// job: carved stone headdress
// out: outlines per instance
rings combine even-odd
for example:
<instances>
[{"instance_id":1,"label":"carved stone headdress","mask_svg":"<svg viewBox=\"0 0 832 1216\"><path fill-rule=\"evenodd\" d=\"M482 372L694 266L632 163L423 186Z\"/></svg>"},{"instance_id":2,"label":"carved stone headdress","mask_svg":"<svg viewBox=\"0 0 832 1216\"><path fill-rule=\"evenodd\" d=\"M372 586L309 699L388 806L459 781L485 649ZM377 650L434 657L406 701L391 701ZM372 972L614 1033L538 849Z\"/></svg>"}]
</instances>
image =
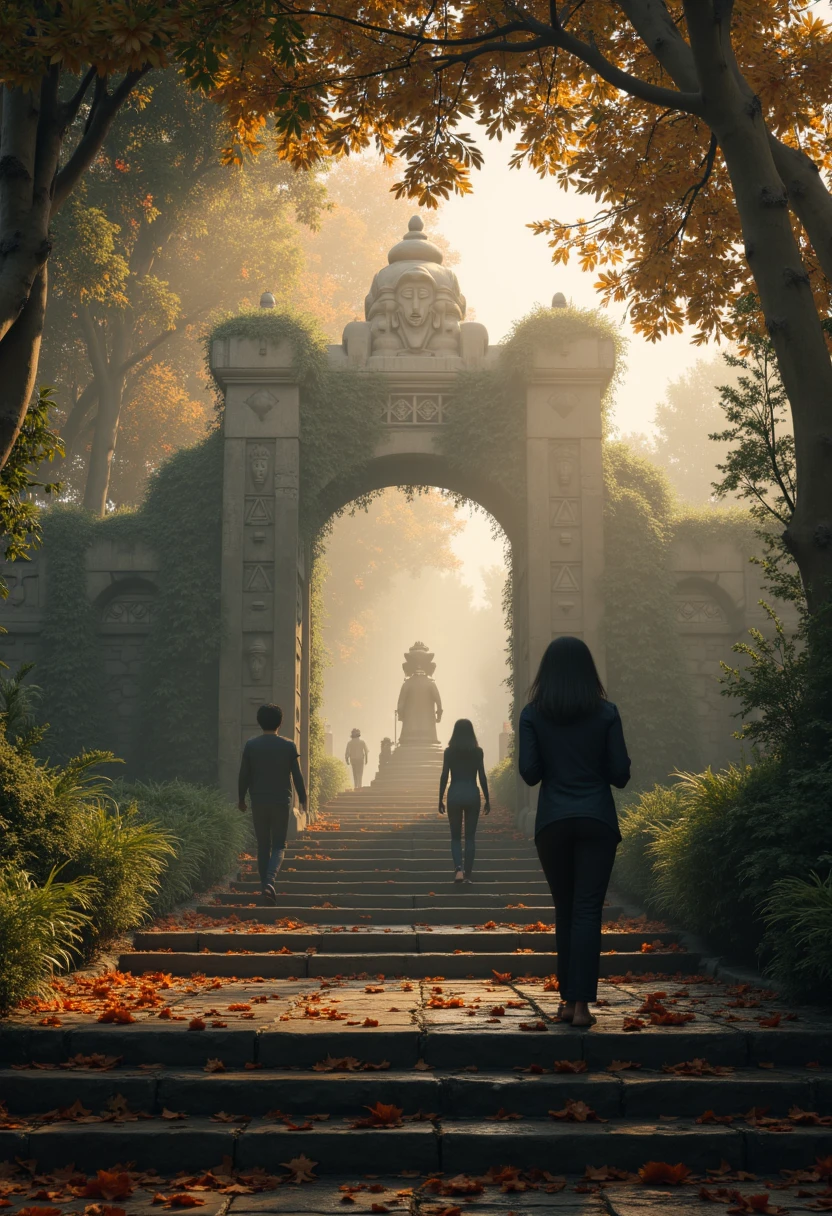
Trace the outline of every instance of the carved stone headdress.
<instances>
[{"instance_id":1,"label":"carved stone headdress","mask_svg":"<svg viewBox=\"0 0 832 1216\"><path fill-rule=\"evenodd\" d=\"M428 650L424 643L417 641L405 655L405 660L402 665L405 676L409 677L420 672L432 677L437 665L433 662L434 654Z\"/></svg>"},{"instance_id":2,"label":"carved stone headdress","mask_svg":"<svg viewBox=\"0 0 832 1216\"><path fill-rule=\"evenodd\" d=\"M409 221L408 232L388 253L388 265L376 274L365 302L365 315L372 328L372 354L455 355L459 354L459 323L465 318L466 304L455 274L443 265L443 252L425 236L422 218L415 216Z\"/></svg>"}]
</instances>

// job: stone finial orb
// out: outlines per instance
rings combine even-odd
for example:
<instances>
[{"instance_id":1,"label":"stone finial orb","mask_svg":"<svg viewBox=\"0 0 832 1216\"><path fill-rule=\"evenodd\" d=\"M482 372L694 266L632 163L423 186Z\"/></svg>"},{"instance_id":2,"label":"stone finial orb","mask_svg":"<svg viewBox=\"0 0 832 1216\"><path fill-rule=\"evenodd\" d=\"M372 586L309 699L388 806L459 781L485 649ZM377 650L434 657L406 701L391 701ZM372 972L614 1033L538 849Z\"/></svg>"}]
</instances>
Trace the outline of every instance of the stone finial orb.
<instances>
[{"instance_id":1,"label":"stone finial orb","mask_svg":"<svg viewBox=\"0 0 832 1216\"><path fill-rule=\"evenodd\" d=\"M560 292L556 292L552 299L551 305L552 309L563 309L569 306L564 293Z\"/></svg>"},{"instance_id":2,"label":"stone finial orb","mask_svg":"<svg viewBox=\"0 0 832 1216\"><path fill-rule=\"evenodd\" d=\"M443 261L443 255L441 250L429 240L424 230L424 222L420 216L414 214L409 221L407 231L400 242L393 246L388 254L388 264L405 261L415 261L435 263L441 265Z\"/></svg>"},{"instance_id":3,"label":"stone finial orb","mask_svg":"<svg viewBox=\"0 0 832 1216\"><path fill-rule=\"evenodd\" d=\"M276 306L276 301L273 293L267 290L263 292L260 298L259 305L260 309L274 309Z\"/></svg>"}]
</instances>

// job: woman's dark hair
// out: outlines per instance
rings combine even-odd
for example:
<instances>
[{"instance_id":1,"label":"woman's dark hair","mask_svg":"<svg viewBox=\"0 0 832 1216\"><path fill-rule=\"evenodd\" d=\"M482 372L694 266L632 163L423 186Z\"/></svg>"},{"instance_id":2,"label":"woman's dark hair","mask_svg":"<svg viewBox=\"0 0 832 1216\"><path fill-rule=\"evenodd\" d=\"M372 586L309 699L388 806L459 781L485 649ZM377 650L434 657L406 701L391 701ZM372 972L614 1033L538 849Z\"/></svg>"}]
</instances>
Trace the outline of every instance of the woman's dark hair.
<instances>
[{"instance_id":1,"label":"woman's dark hair","mask_svg":"<svg viewBox=\"0 0 832 1216\"><path fill-rule=\"evenodd\" d=\"M583 640L572 636L561 636L550 642L542 657L538 671L529 693L529 701L544 717L563 723L574 721L588 716L597 711L606 696L606 692L600 680L591 652Z\"/></svg>"},{"instance_id":2,"label":"woman's dark hair","mask_svg":"<svg viewBox=\"0 0 832 1216\"><path fill-rule=\"evenodd\" d=\"M448 745L450 748L463 749L469 750L478 748L478 742L472 722L468 719L458 719L455 723Z\"/></svg>"}]
</instances>

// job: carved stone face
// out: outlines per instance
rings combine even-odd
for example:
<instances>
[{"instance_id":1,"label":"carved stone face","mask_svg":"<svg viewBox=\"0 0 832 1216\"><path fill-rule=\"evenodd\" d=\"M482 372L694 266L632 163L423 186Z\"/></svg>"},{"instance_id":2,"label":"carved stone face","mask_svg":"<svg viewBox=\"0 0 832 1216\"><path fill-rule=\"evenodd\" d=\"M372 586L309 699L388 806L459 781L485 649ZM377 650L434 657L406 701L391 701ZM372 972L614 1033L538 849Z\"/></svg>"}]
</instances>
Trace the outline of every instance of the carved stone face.
<instances>
[{"instance_id":1,"label":"carved stone face","mask_svg":"<svg viewBox=\"0 0 832 1216\"><path fill-rule=\"evenodd\" d=\"M395 289L395 304L397 311L399 329L407 349L414 352L423 350L426 346L431 330L436 300L436 288L429 275L423 273L404 276Z\"/></svg>"},{"instance_id":2,"label":"carved stone face","mask_svg":"<svg viewBox=\"0 0 832 1216\"><path fill-rule=\"evenodd\" d=\"M264 487L267 480L269 468L269 453L267 448L259 446L252 449L250 457L250 465L252 480L256 488L260 489Z\"/></svg>"},{"instance_id":3,"label":"carved stone face","mask_svg":"<svg viewBox=\"0 0 832 1216\"><path fill-rule=\"evenodd\" d=\"M435 289L428 280L416 281L406 279L398 285L395 295L397 305L405 322L416 328L424 326L428 320L435 300Z\"/></svg>"}]
</instances>

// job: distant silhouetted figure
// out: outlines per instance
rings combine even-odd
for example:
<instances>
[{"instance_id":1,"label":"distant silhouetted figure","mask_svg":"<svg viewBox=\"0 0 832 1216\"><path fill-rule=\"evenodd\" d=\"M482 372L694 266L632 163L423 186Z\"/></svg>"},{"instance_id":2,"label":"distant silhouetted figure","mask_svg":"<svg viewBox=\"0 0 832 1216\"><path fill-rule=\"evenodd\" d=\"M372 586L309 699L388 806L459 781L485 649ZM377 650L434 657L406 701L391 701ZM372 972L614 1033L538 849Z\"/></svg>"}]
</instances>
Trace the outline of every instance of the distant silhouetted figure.
<instances>
[{"instance_id":1,"label":"distant silhouetted figure","mask_svg":"<svg viewBox=\"0 0 832 1216\"><path fill-rule=\"evenodd\" d=\"M365 742L360 736L359 728L352 728L351 737L347 745L345 753L345 759L352 767L354 787L357 791L362 788L364 766L368 759L369 753Z\"/></svg>"},{"instance_id":2,"label":"distant silhouetted figure","mask_svg":"<svg viewBox=\"0 0 832 1216\"><path fill-rule=\"evenodd\" d=\"M519 723L519 772L528 786L540 783L534 840L555 906L559 988L562 1000L561 1019L583 1027L594 1022L587 1005L597 998L603 905L620 835L611 785L624 789L630 778L630 763L617 707L607 700L590 651L582 639L566 636L553 640L546 649Z\"/></svg>"},{"instance_id":3,"label":"distant silhouetted figure","mask_svg":"<svg viewBox=\"0 0 832 1216\"><path fill-rule=\"evenodd\" d=\"M276 900L274 881L284 858L289 819L292 807L292 786L293 782L302 808L306 810L307 796L296 747L293 741L280 737L278 733L283 717L281 707L268 703L260 707L257 713L257 720L263 733L248 740L243 748L238 785L238 806L241 813L246 811L246 793L250 795L252 814L257 846L257 860L262 894L272 902Z\"/></svg>"},{"instance_id":4,"label":"distant silhouetted figure","mask_svg":"<svg viewBox=\"0 0 832 1216\"><path fill-rule=\"evenodd\" d=\"M451 850L456 882L471 882L475 853L475 838L480 809L480 790L477 785L477 779L484 798L484 810L487 815L491 811L487 779L484 768L483 751L478 744L473 725L469 719L459 719L455 723L449 744L444 753L444 764L440 780L439 801L439 814L445 813L444 797L450 776L447 800L447 812L451 835ZM465 832L464 863L462 843L463 822Z\"/></svg>"}]
</instances>

